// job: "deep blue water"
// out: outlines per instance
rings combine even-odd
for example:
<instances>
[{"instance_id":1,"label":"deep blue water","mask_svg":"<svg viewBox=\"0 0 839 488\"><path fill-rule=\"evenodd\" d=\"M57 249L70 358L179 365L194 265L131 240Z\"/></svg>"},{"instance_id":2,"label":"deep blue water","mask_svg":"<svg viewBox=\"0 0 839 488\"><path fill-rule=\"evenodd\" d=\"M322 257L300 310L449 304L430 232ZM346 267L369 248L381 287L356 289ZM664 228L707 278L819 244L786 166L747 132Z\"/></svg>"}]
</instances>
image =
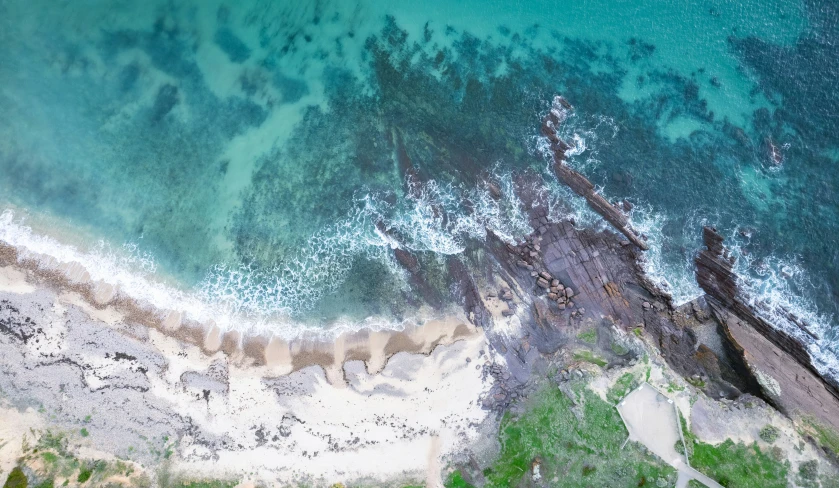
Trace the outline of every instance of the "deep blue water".
<instances>
[{"instance_id":1,"label":"deep blue water","mask_svg":"<svg viewBox=\"0 0 839 488\"><path fill-rule=\"evenodd\" d=\"M697 295L691 264L704 222L718 226L740 250L740 272L758 279L752 295L804 313L824 337L822 348L833 348L839 288L838 124L839 7L832 1L575 2L388 2L384 1L212 2L42 2L4 0L0 2L0 184L5 205L85 233L75 243L83 247L101 238L116 247L128 242L157 263L157 277L253 317L289 314L299 320L329 322L339 317L406 316L414 306L445 303L448 280L444 256L461 253L488 228L510 240L529 231L514 200L495 203L480 186L489 174L508 182L510 173L528 168L542 172L546 186L555 186L538 149L537 126L553 95L561 92L577 109L565 130L587 148L571 160L610 198L626 198L636 204L634 224L645 229L655 245L647 267L668 283L677 302ZM386 239L376 231L376 221L384 222L416 253L440 293L420 297L396 268ZM426 184L420 194L407 195L400 155L408 157ZM463 201L481 202L477 213L464 212ZM440 218L433 206L443 206L451 217Z\"/></svg>"}]
</instances>

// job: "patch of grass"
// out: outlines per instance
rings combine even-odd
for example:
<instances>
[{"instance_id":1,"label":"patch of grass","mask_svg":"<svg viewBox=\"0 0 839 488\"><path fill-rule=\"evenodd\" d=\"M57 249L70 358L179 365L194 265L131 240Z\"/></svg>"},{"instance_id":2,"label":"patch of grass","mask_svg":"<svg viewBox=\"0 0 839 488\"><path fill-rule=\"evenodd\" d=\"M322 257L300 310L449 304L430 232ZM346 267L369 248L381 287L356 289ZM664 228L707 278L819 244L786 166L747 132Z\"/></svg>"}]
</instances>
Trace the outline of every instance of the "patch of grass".
<instances>
[{"instance_id":1,"label":"patch of grass","mask_svg":"<svg viewBox=\"0 0 839 488\"><path fill-rule=\"evenodd\" d=\"M531 463L536 458L540 458L540 472L543 480L562 479L562 486L575 487L596 486L625 487L652 486L656 479L666 479L671 487L675 480L675 470L640 449L638 445L631 443L621 449L628 434L615 408L592 392L578 384L573 400L556 388L546 388L535 394L528 401L526 411L514 420L508 413L502 421L499 437L502 448L498 459L485 473L487 487L499 487L518 486L525 476L531 476Z\"/></svg>"},{"instance_id":2,"label":"patch of grass","mask_svg":"<svg viewBox=\"0 0 839 488\"><path fill-rule=\"evenodd\" d=\"M819 474L819 470L818 461L814 459L803 462L799 466L799 475L803 480L813 481L817 479Z\"/></svg>"},{"instance_id":3,"label":"patch of grass","mask_svg":"<svg viewBox=\"0 0 839 488\"><path fill-rule=\"evenodd\" d=\"M630 350L623 345L617 342L612 342L611 347L612 351L617 355L622 356L628 353L629 351Z\"/></svg>"},{"instance_id":4,"label":"patch of grass","mask_svg":"<svg viewBox=\"0 0 839 488\"><path fill-rule=\"evenodd\" d=\"M597 341L597 332L595 328L590 328L586 330L581 332L577 336L577 338L584 342L591 344L595 344Z\"/></svg>"},{"instance_id":5,"label":"patch of grass","mask_svg":"<svg viewBox=\"0 0 839 488\"><path fill-rule=\"evenodd\" d=\"M686 381L695 387L699 389L703 389L706 387L706 383L702 379L696 378L692 378L688 377L690 378L686 378Z\"/></svg>"},{"instance_id":6,"label":"patch of grass","mask_svg":"<svg viewBox=\"0 0 839 488\"><path fill-rule=\"evenodd\" d=\"M3 486L3 488L27 488L28 484L28 480L25 474L19 466L12 469Z\"/></svg>"},{"instance_id":7,"label":"patch of grass","mask_svg":"<svg viewBox=\"0 0 839 488\"><path fill-rule=\"evenodd\" d=\"M459 471L453 471L448 477L444 484L445 488L474 488L474 486L469 483L464 479Z\"/></svg>"},{"instance_id":8,"label":"patch of grass","mask_svg":"<svg viewBox=\"0 0 839 488\"><path fill-rule=\"evenodd\" d=\"M766 424L759 432L759 437L765 442L771 444L775 442L779 436L779 432L777 428L770 424Z\"/></svg>"},{"instance_id":9,"label":"patch of grass","mask_svg":"<svg viewBox=\"0 0 839 488\"><path fill-rule=\"evenodd\" d=\"M634 377L631 373L626 373L621 376L609 390L607 393L607 400L613 404L616 404L626 396L630 391L638 385Z\"/></svg>"},{"instance_id":10,"label":"patch of grass","mask_svg":"<svg viewBox=\"0 0 839 488\"><path fill-rule=\"evenodd\" d=\"M82 428L81 430L80 428L80 433L82 437L88 437L89 435L89 433L87 429L86 428Z\"/></svg>"},{"instance_id":11,"label":"patch of grass","mask_svg":"<svg viewBox=\"0 0 839 488\"><path fill-rule=\"evenodd\" d=\"M41 455L42 458L47 465L53 465L58 461L59 457L55 454L51 452L42 452Z\"/></svg>"},{"instance_id":12,"label":"patch of grass","mask_svg":"<svg viewBox=\"0 0 839 488\"><path fill-rule=\"evenodd\" d=\"M816 440L819 445L832 451L835 455L839 456L839 433L823 425L817 421L811 418L803 419L805 435L808 434Z\"/></svg>"},{"instance_id":13,"label":"patch of grass","mask_svg":"<svg viewBox=\"0 0 839 488\"><path fill-rule=\"evenodd\" d=\"M90 467L86 466L82 466L79 472L77 479L78 483L83 484L89 480L93 473L93 471Z\"/></svg>"},{"instance_id":14,"label":"patch of grass","mask_svg":"<svg viewBox=\"0 0 839 488\"><path fill-rule=\"evenodd\" d=\"M61 454L65 454L67 451L68 441L66 437L63 433L59 432L45 431L47 432L42 433L38 440L37 447L42 450L54 450Z\"/></svg>"},{"instance_id":15,"label":"patch of grass","mask_svg":"<svg viewBox=\"0 0 839 488\"><path fill-rule=\"evenodd\" d=\"M640 328L635 328L634 330L633 328L633 332L637 337L641 337L642 335L642 329Z\"/></svg>"},{"instance_id":16,"label":"patch of grass","mask_svg":"<svg viewBox=\"0 0 839 488\"><path fill-rule=\"evenodd\" d=\"M787 478L788 470L785 464L770 453L762 451L756 443L749 445L742 443L735 443L729 439L718 446L702 443L696 437L686 426L686 422L680 413L680 418L683 428L683 433L690 457L690 464L696 469L714 479L726 488L784 488L788 485Z\"/></svg>"},{"instance_id":17,"label":"patch of grass","mask_svg":"<svg viewBox=\"0 0 839 488\"><path fill-rule=\"evenodd\" d=\"M602 367L606 366L608 363L602 358L587 350L580 350L574 352L573 357L575 360L588 362L596 365Z\"/></svg>"},{"instance_id":18,"label":"patch of grass","mask_svg":"<svg viewBox=\"0 0 839 488\"><path fill-rule=\"evenodd\" d=\"M54 488L54 480L50 478L48 478L35 485L35 488Z\"/></svg>"}]
</instances>

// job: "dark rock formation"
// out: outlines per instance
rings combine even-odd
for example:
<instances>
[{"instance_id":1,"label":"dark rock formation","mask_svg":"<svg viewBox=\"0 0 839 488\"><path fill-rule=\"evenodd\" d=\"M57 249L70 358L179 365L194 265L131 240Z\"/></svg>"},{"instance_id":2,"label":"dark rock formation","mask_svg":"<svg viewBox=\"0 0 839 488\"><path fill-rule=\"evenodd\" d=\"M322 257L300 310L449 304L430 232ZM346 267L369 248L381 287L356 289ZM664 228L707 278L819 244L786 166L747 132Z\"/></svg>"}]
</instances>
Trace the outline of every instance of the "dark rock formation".
<instances>
[{"instance_id":1,"label":"dark rock formation","mask_svg":"<svg viewBox=\"0 0 839 488\"><path fill-rule=\"evenodd\" d=\"M835 429L839 429L839 386L833 378L823 377L814 367L806 346L801 340L769 323L750 306L733 270L734 259L723 245L723 238L711 227L704 227L703 234L706 249L700 252L695 259L697 281L707 295L707 299L727 338L755 375L762 386L764 395L784 413L813 416ZM801 320L788 313L790 325L799 327L807 336L816 337Z\"/></svg>"},{"instance_id":2,"label":"dark rock formation","mask_svg":"<svg viewBox=\"0 0 839 488\"><path fill-rule=\"evenodd\" d=\"M565 164L566 152L571 147L557 136L557 127L566 119L565 110L571 105L561 97L555 97L552 109L543 120L541 133L549 139L553 160L553 170L559 180L569 187L572 191L586 199L589 206L622 233L626 236L628 240L643 250L648 250L648 245L636 233L631 227L626 216L601 195L594 191L594 185L585 177Z\"/></svg>"}]
</instances>

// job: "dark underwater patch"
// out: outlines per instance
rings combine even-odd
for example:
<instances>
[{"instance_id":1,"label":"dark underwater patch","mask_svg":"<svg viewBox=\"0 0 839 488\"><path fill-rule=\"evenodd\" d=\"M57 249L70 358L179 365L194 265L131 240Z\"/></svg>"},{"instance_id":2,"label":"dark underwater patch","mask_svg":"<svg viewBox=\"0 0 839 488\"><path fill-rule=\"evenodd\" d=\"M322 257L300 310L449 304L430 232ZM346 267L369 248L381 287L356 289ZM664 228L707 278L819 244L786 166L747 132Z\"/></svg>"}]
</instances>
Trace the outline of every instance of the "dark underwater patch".
<instances>
[{"instance_id":1,"label":"dark underwater patch","mask_svg":"<svg viewBox=\"0 0 839 488\"><path fill-rule=\"evenodd\" d=\"M217 46L225 52L230 60L235 63L242 63L251 57L251 49L232 32L226 28L220 28L215 32L214 41Z\"/></svg>"}]
</instances>

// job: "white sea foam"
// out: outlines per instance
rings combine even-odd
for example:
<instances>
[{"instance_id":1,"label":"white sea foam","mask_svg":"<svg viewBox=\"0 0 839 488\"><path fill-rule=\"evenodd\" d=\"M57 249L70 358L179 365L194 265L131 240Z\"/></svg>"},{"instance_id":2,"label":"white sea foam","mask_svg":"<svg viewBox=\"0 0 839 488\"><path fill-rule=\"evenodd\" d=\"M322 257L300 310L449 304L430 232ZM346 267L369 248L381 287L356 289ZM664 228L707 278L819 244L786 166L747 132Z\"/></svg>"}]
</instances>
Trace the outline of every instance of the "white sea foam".
<instances>
[{"instance_id":1,"label":"white sea foam","mask_svg":"<svg viewBox=\"0 0 839 488\"><path fill-rule=\"evenodd\" d=\"M833 325L833 317L819 312L814 302L807 297L807 293L816 290L808 274L795 256L781 257L777 256L757 257L745 251L745 245L751 237L751 233L735 229L726 239L727 246L736 258L735 272L740 278L740 282L749 305L770 323L807 345L815 366L819 371L839 379L839 351L836 346L836 333ZM791 316L819 338L815 339L789 318Z\"/></svg>"},{"instance_id":2,"label":"white sea foam","mask_svg":"<svg viewBox=\"0 0 839 488\"><path fill-rule=\"evenodd\" d=\"M646 275L661 289L669 294L674 305L680 306L704 294L695 279L695 270L694 257L700 246L700 232L706 221L695 212L682 217L680 224L683 231L680 242L676 242L662 230L672 217L655 211L647 204L637 204L630 213L630 221L633 228L647 238L649 249L644 255L642 267ZM680 255L675 260L673 255Z\"/></svg>"},{"instance_id":3,"label":"white sea foam","mask_svg":"<svg viewBox=\"0 0 839 488\"><path fill-rule=\"evenodd\" d=\"M404 271L395 261L390 250L395 247L402 247L413 252L429 252L440 256L463 253L469 239L484 240L488 229L507 242L511 242L531 231L518 199L512 191L512 176L508 174L497 177L505 197L496 201L485 188L466 189L431 181L419 186L416 192L394 206L377 195L367 194L357 199L348 217L311 237L298 254L271 270L260 270L244 265L235 266L217 265L201 283L199 295L204 301L224 308L225 313L257 320L277 315L297 315L311 309L321 299L343 283L356 259L364 258L383 263L393 274L404 277ZM471 202L471 210L463 206L466 201Z\"/></svg>"},{"instance_id":4,"label":"white sea foam","mask_svg":"<svg viewBox=\"0 0 839 488\"><path fill-rule=\"evenodd\" d=\"M484 240L488 230L507 242L514 242L532 230L513 190L512 176L508 173L495 176L505 196L497 201L486 188L462 188L431 181L420 186L417 194L405 198L394 206L373 193L356 198L346 217L312 235L296 254L271 269L260 269L250 264L219 264L211 268L196 290L186 291L164 284L155 273L157 268L153 258L136 243L128 243L117 249L102 240L85 251L36 232L9 209L0 214L0 239L22 251L22 257L36 259L46 266L75 262L85 267L91 280L112 284L123 294L161 309L183 311L188 319L204 322L212 321L221 328L257 333L269 332L288 338L310 333L323 333L324 329L300 324L292 318L309 310L324 296L334 292L344 282L357 259L362 258L382 263L406 287L405 273L393 257L392 248L401 246L413 252L427 252L442 256L463 253L469 239ZM357 321L344 317L329 325L329 333L366 328L401 329L404 323L382 316L370 316Z\"/></svg>"}]
</instances>

